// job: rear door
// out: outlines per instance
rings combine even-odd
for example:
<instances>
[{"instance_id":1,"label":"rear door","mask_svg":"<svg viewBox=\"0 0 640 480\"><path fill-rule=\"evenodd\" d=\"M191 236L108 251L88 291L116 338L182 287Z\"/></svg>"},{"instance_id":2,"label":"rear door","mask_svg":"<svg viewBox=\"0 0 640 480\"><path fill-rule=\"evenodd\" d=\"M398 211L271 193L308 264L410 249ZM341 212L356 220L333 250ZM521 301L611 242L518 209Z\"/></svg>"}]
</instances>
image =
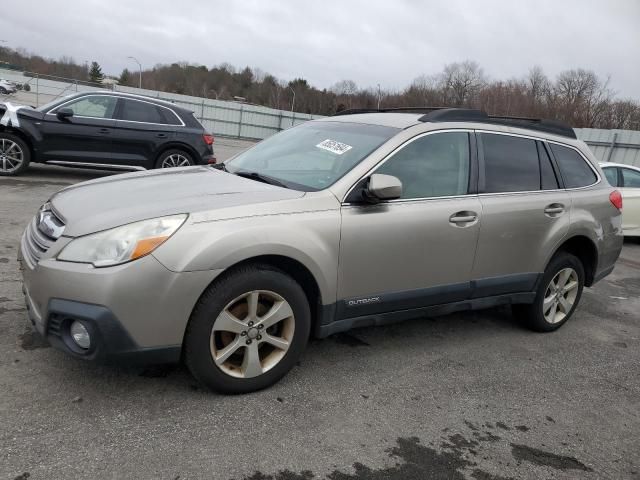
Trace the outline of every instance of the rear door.
<instances>
[{"instance_id":1,"label":"rear door","mask_svg":"<svg viewBox=\"0 0 640 480\"><path fill-rule=\"evenodd\" d=\"M623 213L622 218L623 226L623 230L626 235L640 236L640 171L624 167L620 167L621 179L621 186L620 190L623 196Z\"/></svg>"},{"instance_id":2,"label":"rear door","mask_svg":"<svg viewBox=\"0 0 640 480\"><path fill-rule=\"evenodd\" d=\"M43 140L40 145L42 160L47 161L79 162L88 163L111 163L111 153L113 130L115 123L113 117L119 99L109 95L90 94L70 101L61 105L44 115L41 129L43 136ZM57 109L64 107L69 108L74 112L74 116L61 119L56 116Z\"/></svg>"},{"instance_id":3,"label":"rear door","mask_svg":"<svg viewBox=\"0 0 640 480\"><path fill-rule=\"evenodd\" d=\"M136 99L122 98L116 114L116 123L113 138L113 163L148 168L153 168L158 154L162 146L174 138L177 123L181 120L170 110L150 102Z\"/></svg>"},{"instance_id":4,"label":"rear door","mask_svg":"<svg viewBox=\"0 0 640 480\"><path fill-rule=\"evenodd\" d=\"M474 296L479 297L533 291L539 273L544 270L546 258L568 231L570 219L571 201L570 195L561 188L560 177L556 170L546 144L533 138L495 132L478 132L480 168L479 197L482 205L483 219L473 271L473 276L475 283Z\"/></svg>"}]
</instances>

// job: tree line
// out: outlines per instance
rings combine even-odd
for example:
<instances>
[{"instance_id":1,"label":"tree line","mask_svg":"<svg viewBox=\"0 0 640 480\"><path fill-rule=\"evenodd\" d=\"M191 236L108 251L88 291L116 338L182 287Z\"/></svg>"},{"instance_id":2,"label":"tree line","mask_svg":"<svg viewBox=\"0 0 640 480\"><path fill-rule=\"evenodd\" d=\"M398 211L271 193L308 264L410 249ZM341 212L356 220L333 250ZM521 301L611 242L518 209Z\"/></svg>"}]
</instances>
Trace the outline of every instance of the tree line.
<instances>
[{"instance_id":1,"label":"tree line","mask_svg":"<svg viewBox=\"0 0 640 480\"><path fill-rule=\"evenodd\" d=\"M609 78L601 78L592 71L579 68L567 70L550 79L538 65L533 67L521 77L505 80L489 78L478 63L471 61L448 63L439 73L417 77L407 87L397 90L383 90L359 87L353 80L340 80L329 88L318 89L303 78L284 81L257 68L238 69L227 63L211 67L181 63L158 65L142 71L142 88L209 98L243 101L274 108L314 114L329 115L345 109L373 109L378 108L436 106L475 108L485 110L490 114L555 119L564 121L575 127L631 129L640 130L640 103L632 99L620 99L611 88ZM15 50L0 47L0 62L6 62L36 73L65 77L83 81L101 80L102 73L98 63L79 65L70 57L53 60L30 54L21 49ZM119 78L119 84L136 87L139 82L138 72L124 69Z\"/></svg>"}]
</instances>

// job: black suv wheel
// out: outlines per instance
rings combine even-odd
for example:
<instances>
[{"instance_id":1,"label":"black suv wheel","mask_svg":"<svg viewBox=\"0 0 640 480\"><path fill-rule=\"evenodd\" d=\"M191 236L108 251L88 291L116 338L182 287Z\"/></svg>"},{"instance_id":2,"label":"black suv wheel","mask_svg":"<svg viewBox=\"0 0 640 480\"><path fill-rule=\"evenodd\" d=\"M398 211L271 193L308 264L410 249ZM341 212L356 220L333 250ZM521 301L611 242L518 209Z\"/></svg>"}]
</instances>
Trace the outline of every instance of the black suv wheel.
<instances>
[{"instance_id":1,"label":"black suv wheel","mask_svg":"<svg viewBox=\"0 0 640 480\"><path fill-rule=\"evenodd\" d=\"M195 164L190 154L189 154L183 150L175 149L171 149L161 154L155 166L157 168L167 168L182 167L191 166Z\"/></svg>"},{"instance_id":2,"label":"black suv wheel","mask_svg":"<svg viewBox=\"0 0 640 480\"><path fill-rule=\"evenodd\" d=\"M16 175L27 169L30 161L30 150L27 144L18 136L5 132L0 132L0 176L9 176Z\"/></svg>"}]
</instances>

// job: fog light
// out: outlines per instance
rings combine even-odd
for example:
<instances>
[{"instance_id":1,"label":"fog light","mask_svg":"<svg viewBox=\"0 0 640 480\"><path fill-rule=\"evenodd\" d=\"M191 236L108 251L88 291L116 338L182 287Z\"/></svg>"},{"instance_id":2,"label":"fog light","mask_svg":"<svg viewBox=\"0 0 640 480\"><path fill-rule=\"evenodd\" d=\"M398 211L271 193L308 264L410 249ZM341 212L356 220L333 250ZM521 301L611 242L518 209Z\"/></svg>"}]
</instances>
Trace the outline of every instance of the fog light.
<instances>
[{"instance_id":1,"label":"fog light","mask_svg":"<svg viewBox=\"0 0 640 480\"><path fill-rule=\"evenodd\" d=\"M86 328L82 323L78 321L74 321L71 326L70 331L72 337L74 341L80 348L84 349L88 349L90 346L90 337L88 332Z\"/></svg>"}]
</instances>

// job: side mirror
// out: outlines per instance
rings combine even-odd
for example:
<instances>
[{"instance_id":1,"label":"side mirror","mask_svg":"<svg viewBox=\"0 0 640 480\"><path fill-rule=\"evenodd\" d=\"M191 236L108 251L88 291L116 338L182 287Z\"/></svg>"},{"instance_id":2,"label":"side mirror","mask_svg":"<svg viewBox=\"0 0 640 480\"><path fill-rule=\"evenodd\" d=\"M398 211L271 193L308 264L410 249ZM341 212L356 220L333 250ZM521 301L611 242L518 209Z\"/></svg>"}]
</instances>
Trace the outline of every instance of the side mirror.
<instances>
[{"instance_id":1,"label":"side mirror","mask_svg":"<svg viewBox=\"0 0 640 480\"><path fill-rule=\"evenodd\" d=\"M67 107L64 107L57 110L56 115L60 120L64 120L64 119L72 117L74 113L72 109Z\"/></svg>"},{"instance_id":2,"label":"side mirror","mask_svg":"<svg viewBox=\"0 0 640 480\"><path fill-rule=\"evenodd\" d=\"M383 174L372 174L369 179L368 186L365 191L365 197L374 203L378 201L389 200L400 198L402 195L402 183L397 177Z\"/></svg>"}]
</instances>

